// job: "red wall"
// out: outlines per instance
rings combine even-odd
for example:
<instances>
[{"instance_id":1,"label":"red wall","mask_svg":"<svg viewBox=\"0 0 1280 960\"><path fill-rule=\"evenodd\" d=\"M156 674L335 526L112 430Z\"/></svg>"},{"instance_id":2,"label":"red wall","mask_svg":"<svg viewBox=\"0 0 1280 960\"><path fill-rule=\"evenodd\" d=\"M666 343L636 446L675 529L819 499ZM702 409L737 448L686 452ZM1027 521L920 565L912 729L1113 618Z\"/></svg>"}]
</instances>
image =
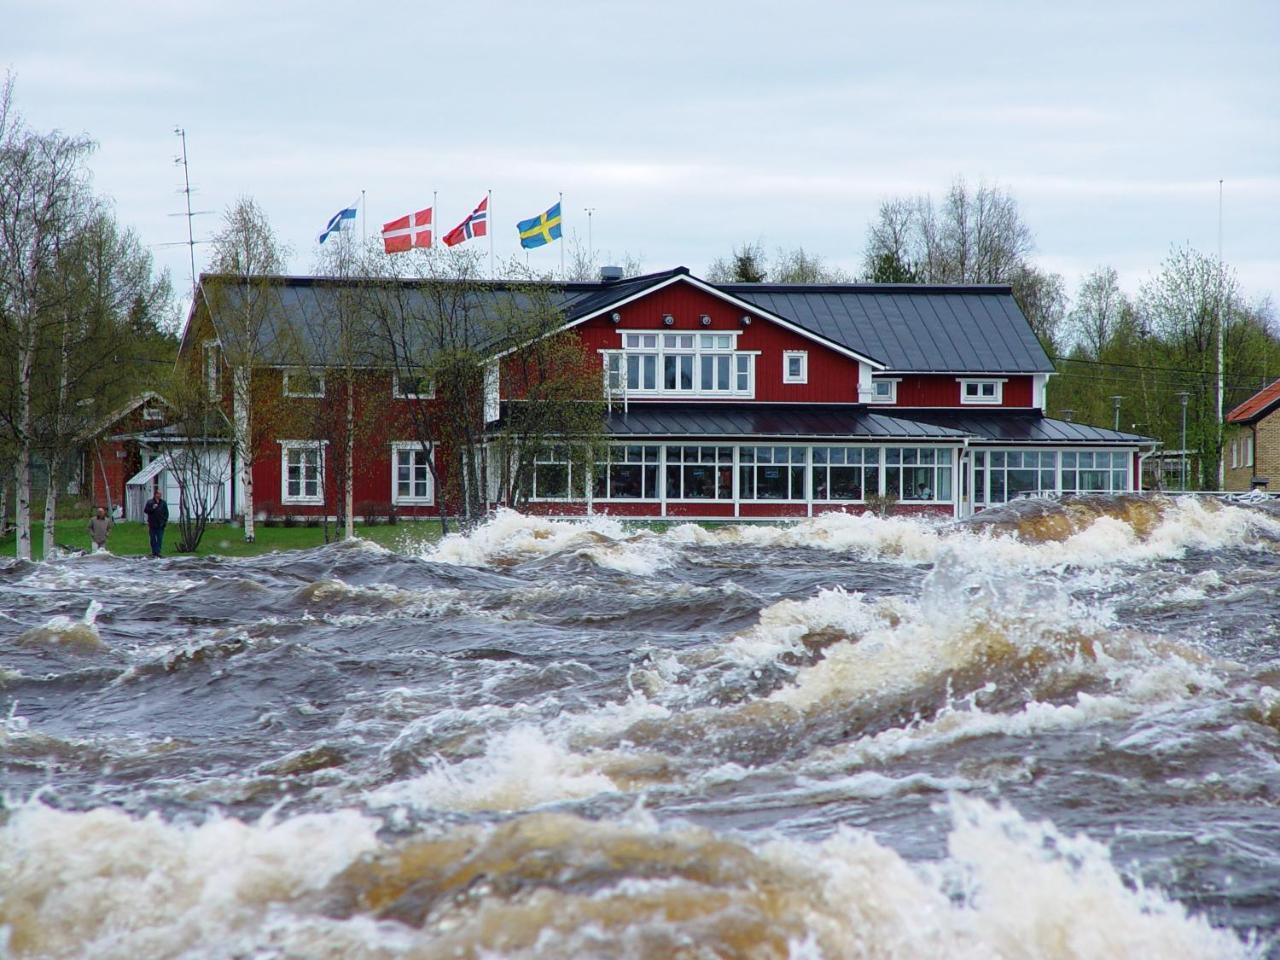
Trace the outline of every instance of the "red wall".
<instances>
[{"instance_id":1,"label":"red wall","mask_svg":"<svg viewBox=\"0 0 1280 960\"><path fill-rule=\"evenodd\" d=\"M758 314L731 305L687 283L678 283L616 309L623 319L615 325L607 315L585 322L577 328L585 347L594 355L598 350L621 348L620 328L629 331L684 332L743 331L737 339L737 350L762 352L755 361L755 400L759 402L800 403L858 403L858 361L761 318ZM784 384L782 375L783 351L807 351L807 384ZM742 400L729 396L714 398L688 398L688 402ZM751 326L743 327L739 319L746 313L754 318ZM675 323L669 327L662 323L663 314L673 315ZM705 314L711 318L710 326L702 326L698 319Z\"/></svg>"},{"instance_id":2,"label":"red wall","mask_svg":"<svg viewBox=\"0 0 1280 960\"><path fill-rule=\"evenodd\" d=\"M903 407L961 407L961 387L956 374L904 374L898 384L896 405ZM965 404L966 408L980 409L984 407L1007 407L1024 408L1033 406L1033 377L1028 375L1007 377L1003 386L1002 404L996 405ZM981 379L981 376L972 376L967 379Z\"/></svg>"}]
</instances>

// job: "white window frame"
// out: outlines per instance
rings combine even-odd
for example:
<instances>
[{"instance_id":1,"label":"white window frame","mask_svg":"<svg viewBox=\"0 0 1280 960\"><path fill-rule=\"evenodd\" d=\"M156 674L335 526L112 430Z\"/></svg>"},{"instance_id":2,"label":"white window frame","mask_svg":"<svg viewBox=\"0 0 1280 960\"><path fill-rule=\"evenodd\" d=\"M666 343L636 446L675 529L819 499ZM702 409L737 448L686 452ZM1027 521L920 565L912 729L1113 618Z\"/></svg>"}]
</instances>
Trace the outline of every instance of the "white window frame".
<instances>
[{"instance_id":1,"label":"white window frame","mask_svg":"<svg viewBox=\"0 0 1280 960\"><path fill-rule=\"evenodd\" d=\"M1003 401L1003 386L1006 378L957 378L960 385L960 400L963 405L1001 405ZM992 389L992 395L988 397L981 395L982 387L990 385ZM969 395L969 390L972 387L976 388L974 397Z\"/></svg>"},{"instance_id":2,"label":"white window frame","mask_svg":"<svg viewBox=\"0 0 1280 960\"><path fill-rule=\"evenodd\" d=\"M428 465L425 464L427 492L426 496L404 495L399 494L399 471L400 467L399 456L402 451L421 453L422 447L418 441L400 441L391 443L391 503L398 505L408 505L431 506L435 504L434 493L434 478L430 464L434 459L435 445L430 446L427 455ZM410 486L412 490L414 482L413 471L419 466L410 461Z\"/></svg>"},{"instance_id":3,"label":"white window frame","mask_svg":"<svg viewBox=\"0 0 1280 960\"><path fill-rule=\"evenodd\" d=\"M219 397L221 354L220 340L214 339L203 341L204 359L204 379L206 388L211 397Z\"/></svg>"},{"instance_id":4,"label":"white window frame","mask_svg":"<svg viewBox=\"0 0 1280 960\"><path fill-rule=\"evenodd\" d=\"M326 441L279 441L281 449L281 504L316 505L323 505L326 463ZM305 450L318 451L316 483L316 495L308 496L303 492L296 496L289 496L289 454L296 450ZM306 481L304 476L300 481L300 490L305 491Z\"/></svg>"},{"instance_id":5,"label":"white window frame","mask_svg":"<svg viewBox=\"0 0 1280 960\"><path fill-rule=\"evenodd\" d=\"M1241 466L1239 452L1237 444L1239 442L1233 438L1230 442L1231 468L1235 469Z\"/></svg>"},{"instance_id":6,"label":"white window frame","mask_svg":"<svg viewBox=\"0 0 1280 960\"><path fill-rule=\"evenodd\" d=\"M298 398L323 398L325 394L325 377L323 373L317 374L309 373L308 371L296 369L292 370L286 369L283 373L282 393L285 397ZM290 376L314 378L318 383L318 392L291 389L290 382Z\"/></svg>"},{"instance_id":7,"label":"white window frame","mask_svg":"<svg viewBox=\"0 0 1280 960\"><path fill-rule=\"evenodd\" d=\"M1244 445L1245 461L1244 466L1249 467L1254 467L1254 439L1252 433L1247 433L1244 438Z\"/></svg>"},{"instance_id":8,"label":"white window frame","mask_svg":"<svg viewBox=\"0 0 1280 960\"><path fill-rule=\"evenodd\" d=\"M756 358L760 351L744 351L736 348L741 331L721 330L702 330L631 329L617 331L620 347L601 350L607 392L611 395L654 397L673 396L711 398L754 398ZM693 357L692 388L675 387L669 390L665 385L665 360L669 354ZM710 389L702 383L703 356L730 357L729 390ZM628 359L632 356L654 358L654 388L628 386L629 366ZM688 336L693 338L693 347L676 347L667 343L667 337ZM628 337L654 337L654 346L627 346ZM730 337L731 347L704 346L704 338ZM746 387L740 387L739 382L745 373ZM742 358L746 358L744 371L740 369ZM638 379L643 382L643 372Z\"/></svg>"},{"instance_id":9,"label":"white window frame","mask_svg":"<svg viewBox=\"0 0 1280 960\"><path fill-rule=\"evenodd\" d=\"M428 381L428 389L426 393L407 392L401 388L401 376L398 372L393 377L392 389L393 397L397 399L422 400L435 399L435 385L433 381ZM422 376L411 378L421 381Z\"/></svg>"},{"instance_id":10,"label":"white window frame","mask_svg":"<svg viewBox=\"0 0 1280 960\"><path fill-rule=\"evenodd\" d=\"M143 406L142 411L142 419L145 421L161 421L165 419L164 411L157 405L148 403Z\"/></svg>"},{"instance_id":11,"label":"white window frame","mask_svg":"<svg viewBox=\"0 0 1280 960\"><path fill-rule=\"evenodd\" d=\"M868 404L897 404L897 390L902 378L878 377L873 376L871 392L867 400ZM880 396L875 392L879 384L887 384L889 388L887 396Z\"/></svg>"},{"instance_id":12,"label":"white window frame","mask_svg":"<svg viewBox=\"0 0 1280 960\"><path fill-rule=\"evenodd\" d=\"M783 351L783 383L788 384L807 384L807 365L808 351ZM795 376L791 372L791 364L792 360L799 360L799 372Z\"/></svg>"}]
</instances>

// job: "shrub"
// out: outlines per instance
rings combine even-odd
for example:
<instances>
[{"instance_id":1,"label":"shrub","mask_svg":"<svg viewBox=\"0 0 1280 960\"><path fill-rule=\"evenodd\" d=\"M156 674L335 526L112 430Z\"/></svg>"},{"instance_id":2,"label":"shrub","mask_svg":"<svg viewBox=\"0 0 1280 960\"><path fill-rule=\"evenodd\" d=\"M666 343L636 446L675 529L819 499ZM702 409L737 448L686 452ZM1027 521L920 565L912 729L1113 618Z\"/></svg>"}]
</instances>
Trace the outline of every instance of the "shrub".
<instances>
[{"instance_id":1,"label":"shrub","mask_svg":"<svg viewBox=\"0 0 1280 960\"><path fill-rule=\"evenodd\" d=\"M299 526L299 518L291 514L286 514L281 521L281 526L288 528Z\"/></svg>"}]
</instances>

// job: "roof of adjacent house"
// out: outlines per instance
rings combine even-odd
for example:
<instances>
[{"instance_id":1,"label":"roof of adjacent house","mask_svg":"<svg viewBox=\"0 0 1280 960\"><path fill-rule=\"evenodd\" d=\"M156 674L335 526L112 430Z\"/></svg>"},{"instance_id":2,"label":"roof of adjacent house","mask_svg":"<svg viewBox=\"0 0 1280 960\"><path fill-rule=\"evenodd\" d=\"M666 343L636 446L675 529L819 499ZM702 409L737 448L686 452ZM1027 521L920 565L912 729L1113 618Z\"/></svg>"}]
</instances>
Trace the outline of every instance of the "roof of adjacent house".
<instances>
[{"instance_id":1,"label":"roof of adjacent house","mask_svg":"<svg viewBox=\"0 0 1280 960\"><path fill-rule=\"evenodd\" d=\"M891 372L941 372L1003 374L1052 372L1053 366L1006 285L812 284L711 284L691 276L687 268L681 267L611 282L522 283L486 282L469 284L452 305L474 325L477 343L500 342L500 324L494 322L503 312L525 308L540 289L549 295L546 304L560 310L570 325L682 278L712 293L755 309L761 316L785 322L842 351L867 358ZM255 352L267 362L285 362L301 348L322 356L331 353L336 338L341 292L351 287L348 281L319 277L274 277L268 285L276 301L271 321L262 326ZM414 309L427 309L439 282L400 279L371 285L385 298L398 298ZM223 300L210 312L222 338L231 336L221 310L234 310L245 290L234 277L205 275L202 288L218 287ZM374 362L374 344L363 344L372 354L364 359Z\"/></svg>"},{"instance_id":2,"label":"roof of adjacent house","mask_svg":"<svg viewBox=\"0 0 1280 960\"><path fill-rule=\"evenodd\" d=\"M1245 424L1254 422L1280 408L1280 379L1277 379L1229 412L1226 418L1228 423Z\"/></svg>"}]
</instances>

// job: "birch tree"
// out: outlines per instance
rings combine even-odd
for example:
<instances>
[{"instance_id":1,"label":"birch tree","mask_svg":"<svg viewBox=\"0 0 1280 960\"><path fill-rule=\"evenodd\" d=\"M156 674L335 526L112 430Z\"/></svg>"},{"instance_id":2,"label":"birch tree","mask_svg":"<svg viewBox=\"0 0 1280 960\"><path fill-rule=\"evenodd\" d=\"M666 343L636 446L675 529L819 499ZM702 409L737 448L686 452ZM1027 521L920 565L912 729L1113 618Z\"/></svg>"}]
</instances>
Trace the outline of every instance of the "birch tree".
<instances>
[{"instance_id":1,"label":"birch tree","mask_svg":"<svg viewBox=\"0 0 1280 960\"><path fill-rule=\"evenodd\" d=\"M12 78L0 90L0 361L7 365L0 411L14 455L16 557L31 559L31 467L35 436L33 385L38 347L53 321L59 289L54 276L61 255L84 225L90 207L85 162L93 147L88 137L28 131L12 104Z\"/></svg>"},{"instance_id":2,"label":"birch tree","mask_svg":"<svg viewBox=\"0 0 1280 960\"><path fill-rule=\"evenodd\" d=\"M214 236L211 270L223 275L218 281L204 285L211 313L216 311L223 358L231 373L234 449L240 470L245 541L255 540L253 468L259 451L253 392L254 368L270 359L266 353L268 337L272 331L279 303L271 278L285 272L287 251L278 239L265 212L251 197L241 197L226 210L220 230Z\"/></svg>"}]
</instances>

